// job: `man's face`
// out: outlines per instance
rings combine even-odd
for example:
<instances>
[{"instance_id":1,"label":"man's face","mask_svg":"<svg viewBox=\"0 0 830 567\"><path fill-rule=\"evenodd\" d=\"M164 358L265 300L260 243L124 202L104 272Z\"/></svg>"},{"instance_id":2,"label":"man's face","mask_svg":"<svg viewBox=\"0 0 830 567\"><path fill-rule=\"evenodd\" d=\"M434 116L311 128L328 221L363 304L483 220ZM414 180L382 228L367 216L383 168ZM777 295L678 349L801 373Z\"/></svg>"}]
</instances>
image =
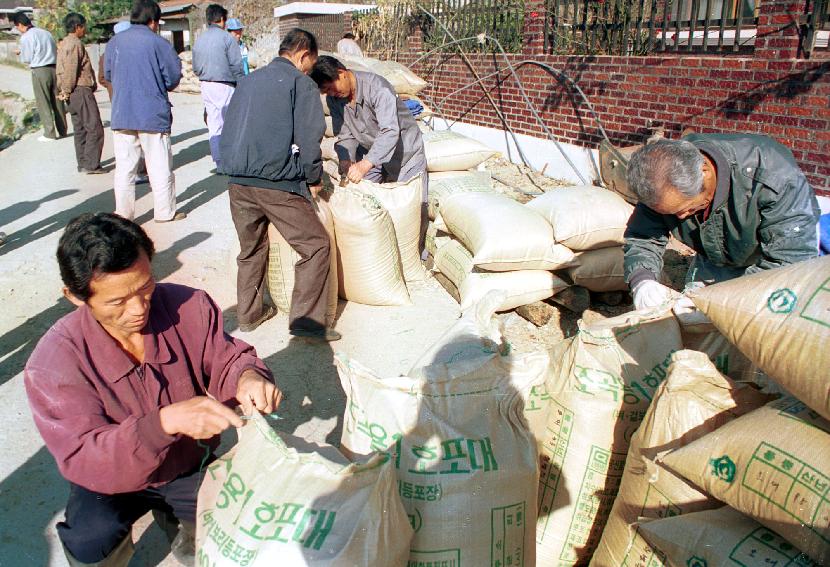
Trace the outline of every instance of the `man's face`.
<instances>
[{"instance_id":1,"label":"man's face","mask_svg":"<svg viewBox=\"0 0 830 567\"><path fill-rule=\"evenodd\" d=\"M114 337L126 337L141 332L148 322L150 309L150 300L155 288L155 282L152 274L150 262L143 250L133 265L120 272L101 274L93 278L90 285L91 295L85 302L90 309L94 318ZM77 299L70 295L69 299L77 305L83 304Z\"/></svg>"},{"instance_id":2,"label":"man's face","mask_svg":"<svg viewBox=\"0 0 830 567\"><path fill-rule=\"evenodd\" d=\"M336 81L324 82L320 89L323 94L336 98L349 98L351 94L351 87L348 72L344 70L340 69Z\"/></svg>"},{"instance_id":3,"label":"man's face","mask_svg":"<svg viewBox=\"0 0 830 567\"><path fill-rule=\"evenodd\" d=\"M15 28L22 34L26 33L28 29L27 27L21 24L15 24Z\"/></svg>"},{"instance_id":4,"label":"man's face","mask_svg":"<svg viewBox=\"0 0 830 567\"><path fill-rule=\"evenodd\" d=\"M241 41L243 33L243 30L239 29L241 30L229 30L229 32L236 40L237 41Z\"/></svg>"},{"instance_id":5,"label":"man's face","mask_svg":"<svg viewBox=\"0 0 830 567\"><path fill-rule=\"evenodd\" d=\"M78 38L83 38L86 34L86 26L84 25L80 25L76 27L75 34Z\"/></svg>"},{"instance_id":6,"label":"man's face","mask_svg":"<svg viewBox=\"0 0 830 567\"><path fill-rule=\"evenodd\" d=\"M673 215L682 220L706 209L710 204L712 200L712 196L705 190L693 197L687 197L673 187L669 186L663 188L661 201L650 207L656 212L665 215Z\"/></svg>"}]
</instances>

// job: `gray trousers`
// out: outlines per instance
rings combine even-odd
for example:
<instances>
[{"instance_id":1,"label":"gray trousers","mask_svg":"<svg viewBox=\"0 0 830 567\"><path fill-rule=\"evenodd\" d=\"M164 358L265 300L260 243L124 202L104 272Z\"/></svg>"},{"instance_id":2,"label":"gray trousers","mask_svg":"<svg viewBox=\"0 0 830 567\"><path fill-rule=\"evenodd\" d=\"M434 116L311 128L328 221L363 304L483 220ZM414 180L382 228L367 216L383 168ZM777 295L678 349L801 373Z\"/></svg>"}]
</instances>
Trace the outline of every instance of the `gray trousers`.
<instances>
[{"instance_id":1,"label":"gray trousers","mask_svg":"<svg viewBox=\"0 0 830 567\"><path fill-rule=\"evenodd\" d=\"M55 65L32 68L32 83L37 110L42 124L45 137L54 139L67 136L66 111L64 103L57 99L57 82Z\"/></svg>"},{"instance_id":2,"label":"gray trousers","mask_svg":"<svg viewBox=\"0 0 830 567\"><path fill-rule=\"evenodd\" d=\"M78 86L71 94L69 101L69 108L73 126L76 157L78 167L90 170L94 170L100 167L100 161L104 144L104 131L97 103L91 88Z\"/></svg>"}]
</instances>

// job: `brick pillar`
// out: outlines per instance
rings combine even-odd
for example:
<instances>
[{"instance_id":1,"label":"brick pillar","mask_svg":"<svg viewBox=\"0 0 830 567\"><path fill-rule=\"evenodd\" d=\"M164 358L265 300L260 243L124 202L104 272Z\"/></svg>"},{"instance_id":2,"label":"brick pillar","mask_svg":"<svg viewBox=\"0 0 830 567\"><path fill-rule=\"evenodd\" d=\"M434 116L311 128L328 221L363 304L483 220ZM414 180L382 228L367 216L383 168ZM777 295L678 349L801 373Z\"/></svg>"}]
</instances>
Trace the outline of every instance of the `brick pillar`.
<instances>
[{"instance_id":1,"label":"brick pillar","mask_svg":"<svg viewBox=\"0 0 830 567\"><path fill-rule=\"evenodd\" d=\"M545 19L547 16L545 0L527 0L525 6L525 13L523 34L522 55L527 56L536 56L544 54L544 47Z\"/></svg>"},{"instance_id":2,"label":"brick pillar","mask_svg":"<svg viewBox=\"0 0 830 567\"><path fill-rule=\"evenodd\" d=\"M799 38L798 19L805 11L807 0L761 0L760 5L754 52L754 56L760 59L777 60L796 59L799 55Z\"/></svg>"}]
</instances>

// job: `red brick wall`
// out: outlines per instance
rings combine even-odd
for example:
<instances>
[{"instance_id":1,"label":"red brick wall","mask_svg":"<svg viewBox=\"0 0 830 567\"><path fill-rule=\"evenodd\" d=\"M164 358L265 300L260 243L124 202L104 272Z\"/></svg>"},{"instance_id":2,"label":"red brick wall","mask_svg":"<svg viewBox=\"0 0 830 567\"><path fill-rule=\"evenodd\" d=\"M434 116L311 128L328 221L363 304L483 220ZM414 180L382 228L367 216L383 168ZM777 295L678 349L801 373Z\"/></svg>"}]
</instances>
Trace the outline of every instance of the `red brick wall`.
<instances>
[{"instance_id":1,"label":"red brick wall","mask_svg":"<svg viewBox=\"0 0 830 567\"><path fill-rule=\"evenodd\" d=\"M541 37L544 13L541 7L529 1L523 53L508 55L514 65L525 59L536 59L561 71L578 83L594 107L609 137L617 146L643 142L653 127L663 125L669 137L676 137L687 126L702 132L749 132L767 134L789 147L818 193L830 196L830 60L825 53L815 53L811 59L799 59L796 27L780 30L794 12L792 3L762 0L755 51L751 57L659 55L645 57L544 55ZM595 148L602 137L585 104L581 103L574 90L541 68L525 65L517 71L526 92L558 140ZM471 87L441 102L452 91L474 80L473 73L458 55L432 55L412 67L431 83L425 93L440 102L446 117L489 127L504 128L480 87ZM508 70L484 82L515 132L545 138L544 133L526 106ZM506 66L500 55L469 55L477 72L482 77ZM401 63L412 64L423 52L418 34L409 38L409 49L398 56Z\"/></svg>"}]
</instances>

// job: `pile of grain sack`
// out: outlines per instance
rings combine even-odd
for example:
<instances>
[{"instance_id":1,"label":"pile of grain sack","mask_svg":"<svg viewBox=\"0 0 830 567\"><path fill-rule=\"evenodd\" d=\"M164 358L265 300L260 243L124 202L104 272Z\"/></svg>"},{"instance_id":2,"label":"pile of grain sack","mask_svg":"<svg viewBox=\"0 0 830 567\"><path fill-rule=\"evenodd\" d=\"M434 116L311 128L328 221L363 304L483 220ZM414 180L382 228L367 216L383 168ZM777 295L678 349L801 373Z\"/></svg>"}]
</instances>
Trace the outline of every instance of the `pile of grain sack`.
<instances>
[{"instance_id":1,"label":"pile of grain sack","mask_svg":"<svg viewBox=\"0 0 830 567\"><path fill-rule=\"evenodd\" d=\"M464 566L553 565L708 567L712 566L829 565L830 557L830 389L825 370L830 364L830 258L823 258L703 288L692 299L710 321L677 317L670 305L582 325L578 334L548 352L516 354L501 336L494 313L505 300L504 292L491 292L475 305L403 376L380 377L354 360L338 354L336 363L347 398L340 452L277 432L259 415L241 430L239 445L210 466L200 492L197 519L199 565L315 565Z\"/></svg>"}]
</instances>

